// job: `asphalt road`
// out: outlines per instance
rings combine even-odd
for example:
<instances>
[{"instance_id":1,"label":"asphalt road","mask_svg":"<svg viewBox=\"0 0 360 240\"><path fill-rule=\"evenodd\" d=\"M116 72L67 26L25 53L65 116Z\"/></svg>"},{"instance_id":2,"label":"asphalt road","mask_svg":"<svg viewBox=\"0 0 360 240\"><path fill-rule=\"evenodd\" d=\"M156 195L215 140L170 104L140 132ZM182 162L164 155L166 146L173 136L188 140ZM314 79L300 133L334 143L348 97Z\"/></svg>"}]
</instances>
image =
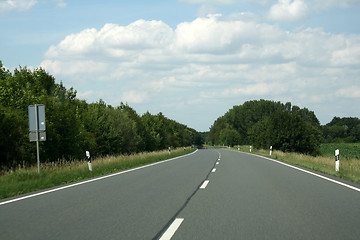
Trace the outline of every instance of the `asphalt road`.
<instances>
[{"instance_id":1,"label":"asphalt road","mask_svg":"<svg viewBox=\"0 0 360 240\"><path fill-rule=\"evenodd\" d=\"M161 237L170 239L360 239L360 192L277 163L255 156L228 150L199 150L196 154L122 174L18 201L3 204L5 200L0 201L0 239L157 239Z\"/></svg>"}]
</instances>

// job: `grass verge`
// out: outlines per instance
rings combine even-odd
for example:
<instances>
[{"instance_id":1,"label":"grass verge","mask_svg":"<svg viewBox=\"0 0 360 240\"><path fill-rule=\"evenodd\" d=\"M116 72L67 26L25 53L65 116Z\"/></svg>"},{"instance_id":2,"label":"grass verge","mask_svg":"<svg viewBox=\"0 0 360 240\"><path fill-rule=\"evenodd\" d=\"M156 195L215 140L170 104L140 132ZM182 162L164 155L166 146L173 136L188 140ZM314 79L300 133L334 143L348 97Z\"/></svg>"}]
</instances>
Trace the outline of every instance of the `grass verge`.
<instances>
[{"instance_id":1,"label":"grass verge","mask_svg":"<svg viewBox=\"0 0 360 240\"><path fill-rule=\"evenodd\" d=\"M269 156L269 150L256 149L252 149L252 153L272 158L284 162L316 171L341 178L347 180L357 183L360 183L360 159L354 158L340 158L340 171L338 172L335 171L335 157L327 155L315 157L303 154L295 153L285 153L281 151L273 151L271 156ZM240 146L240 151L249 152L249 146Z\"/></svg>"},{"instance_id":2,"label":"grass verge","mask_svg":"<svg viewBox=\"0 0 360 240\"><path fill-rule=\"evenodd\" d=\"M40 176L37 172L37 167L25 168L20 167L16 170L3 173L0 177L0 199L14 196L30 192L57 186L86 179L104 175L124 170L144 165L164 160L184 155L195 151L195 149L179 149L172 150L170 157L167 150L145 153L139 153L126 156L122 155L116 156L108 156L95 159L92 162L93 171L89 172L87 161L61 161L54 163L45 163L41 165Z\"/></svg>"}]
</instances>

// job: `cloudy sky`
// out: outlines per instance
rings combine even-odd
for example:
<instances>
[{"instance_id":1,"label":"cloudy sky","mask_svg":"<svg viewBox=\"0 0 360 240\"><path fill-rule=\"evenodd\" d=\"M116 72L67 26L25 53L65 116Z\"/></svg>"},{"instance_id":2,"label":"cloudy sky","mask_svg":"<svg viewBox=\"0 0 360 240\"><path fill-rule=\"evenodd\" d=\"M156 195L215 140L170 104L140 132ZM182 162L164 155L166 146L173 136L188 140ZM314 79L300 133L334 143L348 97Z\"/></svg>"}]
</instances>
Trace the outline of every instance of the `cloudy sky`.
<instances>
[{"instance_id":1,"label":"cloudy sky","mask_svg":"<svg viewBox=\"0 0 360 240\"><path fill-rule=\"evenodd\" d=\"M291 103L314 111L322 124L328 123L334 116L345 117L360 117L360 0L152 0L106 1L82 0L0 0L0 60L11 71L20 65L31 68L42 67L56 78L57 83L62 81L67 88L73 87L78 91L77 97L92 103L102 99L108 104L116 106L125 101L141 115L147 111L153 114L161 112L166 116L200 131L207 131L214 121L235 105L240 105L249 100L265 99Z\"/></svg>"}]
</instances>

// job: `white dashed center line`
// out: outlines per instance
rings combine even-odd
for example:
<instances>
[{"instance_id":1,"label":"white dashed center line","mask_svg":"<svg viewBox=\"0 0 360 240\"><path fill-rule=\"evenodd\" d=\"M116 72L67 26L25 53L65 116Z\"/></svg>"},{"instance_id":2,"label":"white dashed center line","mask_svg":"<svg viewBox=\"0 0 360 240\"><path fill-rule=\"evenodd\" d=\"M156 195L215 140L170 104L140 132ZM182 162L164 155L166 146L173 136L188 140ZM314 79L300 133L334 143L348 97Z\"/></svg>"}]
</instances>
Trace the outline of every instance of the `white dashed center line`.
<instances>
[{"instance_id":1,"label":"white dashed center line","mask_svg":"<svg viewBox=\"0 0 360 240\"><path fill-rule=\"evenodd\" d=\"M176 218L166 231L159 240L170 240L179 227L183 221L185 219L181 218Z\"/></svg>"},{"instance_id":2,"label":"white dashed center line","mask_svg":"<svg viewBox=\"0 0 360 240\"><path fill-rule=\"evenodd\" d=\"M201 186L200 189L205 189L209 182L209 180L205 180Z\"/></svg>"},{"instance_id":3,"label":"white dashed center line","mask_svg":"<svg viewBox=\"0 0 360 240\"><path fill-rule=\"evenodd\" d=\"M213 168L212 170L213 174L216 170L216 168Z\"/></svg>"}]
</instances>

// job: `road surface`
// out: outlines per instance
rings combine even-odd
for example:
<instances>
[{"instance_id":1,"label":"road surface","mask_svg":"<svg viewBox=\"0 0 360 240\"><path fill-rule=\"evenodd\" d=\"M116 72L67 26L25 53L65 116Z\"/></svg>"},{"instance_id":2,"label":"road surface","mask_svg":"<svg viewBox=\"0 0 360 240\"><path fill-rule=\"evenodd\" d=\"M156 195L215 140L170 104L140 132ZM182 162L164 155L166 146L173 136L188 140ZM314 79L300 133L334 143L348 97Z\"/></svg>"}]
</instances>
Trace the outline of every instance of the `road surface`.
<instances>
[{"instance_id":1,"label":"road surface","mask_svg":"<svg viewBox=\"0 0 360 240\"><path fill-rule=\"evenodd\" d=\"M360 194L359 185L352 184L356 189L350 188L257 156L226 150L210 150L200 150L193 154L170 161L56 191L11 202L5 199L0 202L0 239L127 239L257 239L360 239Z\"/></svg>"}]
</instances>

